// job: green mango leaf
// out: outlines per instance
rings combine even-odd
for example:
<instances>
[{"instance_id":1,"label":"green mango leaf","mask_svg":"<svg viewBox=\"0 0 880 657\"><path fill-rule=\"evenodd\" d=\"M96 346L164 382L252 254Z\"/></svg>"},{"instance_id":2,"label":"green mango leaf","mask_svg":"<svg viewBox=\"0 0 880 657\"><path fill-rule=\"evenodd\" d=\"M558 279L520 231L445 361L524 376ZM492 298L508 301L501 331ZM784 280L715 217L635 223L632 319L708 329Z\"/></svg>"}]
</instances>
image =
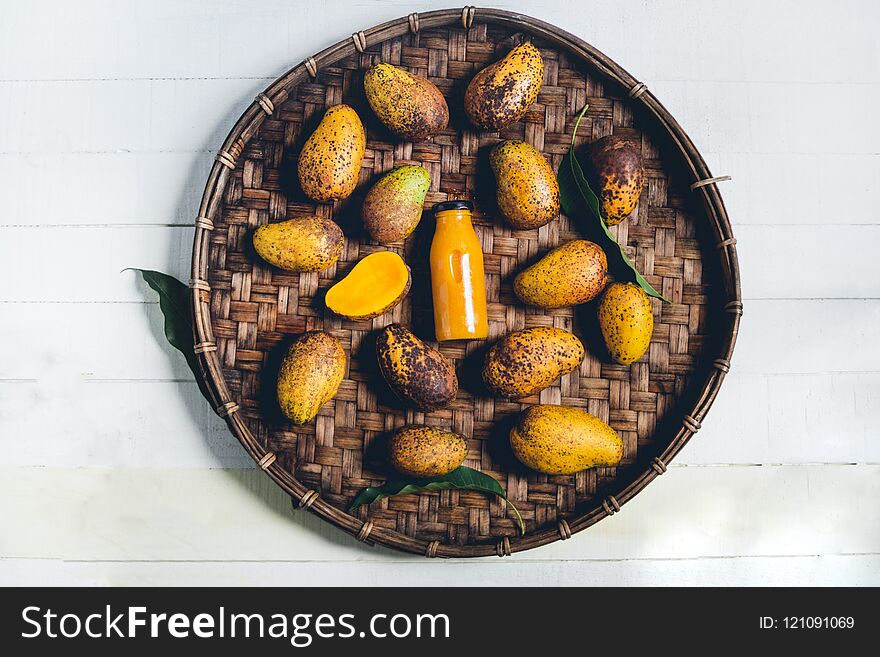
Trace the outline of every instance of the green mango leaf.
<instances>
[{"instance_id":1,"label":"green mango leaf","mask_svg":"<svg viewBox=\"0 0 880 657\"><path fill-rule=\"evenodd\" d=\"M425 479L396 480L388 480L381 486L365 488L355 499L350 507L349 511L378 500L397 495L446 489L455 489L474 490L497 495L503 499L514 511L521 532L524 536L525 530L522 518L517 508L507 497L506 493L497 480L489 475L465 466L461 466L445 476Z\"/></svg>"},{"instance_id":2,"label":"green mango leaf","mask_svg":"<svg viewBox=\"0 0 880 657\"><path fill-rule=\"evenodd\" d=\"M623 248L614 238L601 214L599 200L588 184L581 165L575 154L575 140L580 122L590 105L586 105L577 116L568 153L560 167L558 177L561 203L566 215L575 216L586 206L595 218L601 232L593 230L591 236L603 249L609 257L609 266L618 278L633 280L650 296L669 302L641 274L626 254Z\"/></svg>"},{"instance_id":3,"label":"green mango leaf","mask_svg":"<svg viewBox=\"0 0 880 657\"><path fill-rule=\"evenodd\" d=\"M205 399L212 404L210 394L201 376L194 348L190 290L186 285L174 277L157 271L129 268L140 273L143 279L159 296L159 306L164 316L164 329L165 337L172 346L182 353Z\"/></svg>"}]
</instances>

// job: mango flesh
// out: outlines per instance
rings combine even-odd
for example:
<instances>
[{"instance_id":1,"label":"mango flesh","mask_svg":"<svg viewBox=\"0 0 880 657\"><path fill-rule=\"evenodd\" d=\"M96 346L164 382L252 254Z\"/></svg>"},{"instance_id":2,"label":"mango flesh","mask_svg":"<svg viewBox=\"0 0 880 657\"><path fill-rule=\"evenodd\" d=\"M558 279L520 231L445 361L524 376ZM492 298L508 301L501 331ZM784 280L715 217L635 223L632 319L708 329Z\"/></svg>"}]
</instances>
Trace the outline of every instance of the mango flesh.
<instances>
[{"instance_id":1,"label":"mango flesh","mask_svg":"<svg viewBox=\"0 0 880 657\"><path fill-rule=\"evenodd\" d=\"M553 249L535 264L519 273L514 280L514 291L518 298L527 304L544 308L557 308L586 303L600 294L607 282L607 261L604 251L595 243L585 240L574 240Z\"/></svg>"},{"instance_id":2,"label":"mango flesh","mask_svg":"<svg viewBox=\"0 0 880 657\"><path fill-rule=\"evenodd\" d=\"M395 323L387 326L379 332L376 344L378 363L384 377L393 391L400 397L422 411L436 410L449 404L456 396L458 389L458 382L453 363L436 349L425 343L403 326Z\"/></svg>"},{"instance_id":3,"label":"mango flesh","mask_svg":"<svg viewBox=\"0 0 880 657\"><path fill-rule=\"evenodd\" d=\"M333 285L326 293L325 302L328 308L338 315L353 320L369 319L383 314L400 303L410 288L410 270L398 254L388 251L383 251L368 255L360 260L345 278Z\"/></svg>"},{"instance_id":4,"label":"mango flesh","mask_svg":"<svg viewBox=\"0 0 880 657\"><path fill-rule=\"evenodd\" d=\"M334 264L341 255L344 245L344 236L340 227L331 220L323 217L303 217L260 226L253 233L253 246L258 255L270 264L282 269L293 272L307 272L324 270Z\"/></svg>"},{"instance_id":5,"label":"mango flesh","mask_svg":"<svg viewBox=\"0 0 880 657\"><path fill-rule=\"evenodd\" d=\"M643 188L644 180L644 171L642 157L630 141L618 136L611 135L603 138L593 144L590 151L592 169L598 182L600 207L602 215L608 225L616 225L628 217L636 207Z\"/></svg>"},{"instance_id":6,"label":"mango flesh","mask_svg":"<svg viewBox=\"0 0 880 657\"><path fill-rule=\"evenodd\" d=\"M496 178L497 188L497 203L500 211L512 226L519 229L528 229L537 228L550 222L558 216L560 208L560 192L556 176L551 166L541 153L529 144L519 141L507 140L494 147L490 154L490 163Z\"/></svg>"},{"instance_id":7,"label":"mango flesh","mask_svg":"<svg viewBox=\"0 0 880 657\"><path fill-rule=\"evenodd\" d=\"M583 360L585 352L582 342L570 332L554 327L536 327L511 333L494 344L487 354L483 370L483 378L488 387L497 394L509 398L516 399L532 395L547 387L561 376L575 370Z\"/></svg>"},{"instance_id":8,"label":"mango flesh","mask_svg":"<svg viewBox=\"0 0 880 657\"><path fill-rule=\"evenodd\" d=\"M395 169L381 177L369 191L364 201L361 212L364 225L372 239L382 244L398 242L409 236L419 224L422 214L425 198L431 184L431 177L429 172L421 166L405 165Z\"/></svg>"},{"instance_id":9,"label":"mango flesh","mask_svg":"<svg viewBox=\"0 0 880 657\"><path fill-rule=\"evenodd\" d=\"M365 151L366 139L364 127L359 117L353 108L340 104L332 107L327 110L318 126L305 143L299 155L298 164L298 177L303 192L311 199L321 202L343 199L349 196L355 189Z\"/></svg>"},{"instance_id":10,"label":"mango flesh","mask_svg":"<svg viewBox=\"0 0 880 657\"><path fill-rule=\"evenodd\" d=\"M291 344L281 364L277 385L277 397L282 411L294 424L301 425L306 423L316 416L323 405L335 396L344 377L346 366L346 356L340 341L325 331L312 331L303 334Z\"/></svg>"},{"instance_id":11,"label":"mango flesh","mask_svg":"<svg viewBox=\"0 0 880 657\"><path fill-rule=\"evenodd\" d=\"M623 455L623 442L615 430L598 418L580 409L553 405L537 405L528 407L521 415L518 424L510 431L510 445L517 458L526 466L536 471L552 475L572 474L591 467L618 465Z\"/></svg>"},{"instance_id":12,"label":"mango flesh","mask_svg":"<svg viewBox=\"0 0 880 657\"><path fill-rule=\"evenodd\" d=\"M544 65L539 50L529 41L514 48L501 60L485 68L477 73L468 85L464 99L465 111L472 123L482 129L495 131L500 130L523 117L528 109L537 98L543 81Z\"/></svg>"},{"instance_id":13,"label":"mango flesh","mask_svg":"<svg viewBox=\"0 0 880 657\"><path fill-rule=\"evenodd\" d=\"M391 439L389 453L391 465L402 474L419 478L428 478L446 475L461 466L467 455L468 449L466 440L458 434L429 426L407 426L396 431Z\"/></svg>"},{"instance_id":14,"label":"mango flesh","mask_svg":"<svg viewBox=\"0 0 880 657\"><path fill-rule=\"evenodd\" d=\"M623 283L615 282L608 286L600 299L598 313L600 328L608 351L614 361L623 365L628 365L640 359L649 348L654 325L651 302L648 296L641 287L633 283Z\"/></svg>"},{"instance_id":15,"label":"mango flesh","mask_svg":"<svg viewBox=\"0 0 880 657\"><path fill-rule=\"evenodd\" d=\"M370 68L364 76L364 88L368 102L376 115L389 130L410 141L421 141L436 134L446 128L449 118L449 110L445 99L439 89L435 85L425 78L414 75L403 69L384 62Z\"/></svg>"}]
</instances>

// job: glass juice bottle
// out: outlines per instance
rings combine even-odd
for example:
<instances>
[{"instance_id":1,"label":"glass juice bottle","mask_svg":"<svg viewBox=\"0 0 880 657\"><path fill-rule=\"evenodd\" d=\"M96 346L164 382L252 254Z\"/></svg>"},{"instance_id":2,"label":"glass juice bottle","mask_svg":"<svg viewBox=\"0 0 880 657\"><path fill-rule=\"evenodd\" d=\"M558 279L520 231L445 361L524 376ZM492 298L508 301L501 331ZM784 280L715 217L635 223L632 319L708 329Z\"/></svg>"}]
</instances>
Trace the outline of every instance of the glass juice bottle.
<instances>
[{"instance_id":1,"label":"glass juice bottle","mask_svg":"<svg viewBox=\"0 0 880 657\"><path fill-rule=\"evenodd\" d=\"M430 264L436 340L441 341L450 340L487 338L488 331L483 256L482 249L471 222L473 204L467 201L447 201L433 206L436 226L429 257Z\"/></svg>"}]
</instances>

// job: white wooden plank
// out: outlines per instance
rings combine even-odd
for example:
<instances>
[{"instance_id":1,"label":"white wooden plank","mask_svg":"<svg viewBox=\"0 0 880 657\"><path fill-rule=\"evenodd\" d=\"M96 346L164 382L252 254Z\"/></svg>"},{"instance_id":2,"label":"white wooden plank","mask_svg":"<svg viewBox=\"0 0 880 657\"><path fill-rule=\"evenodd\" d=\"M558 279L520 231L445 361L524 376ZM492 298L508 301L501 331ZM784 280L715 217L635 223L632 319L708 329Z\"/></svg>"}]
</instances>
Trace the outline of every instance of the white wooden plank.
<instances>
[{"instance_id":1,"label":"white wooden plank","mask_svg":"<svg viewBox=\"0 0 880 657\"><path fill-rule=\"evenodd\" d=\"M58 153L140 151L198 152L218 148L239 116L270 81L247 79L154 79L150 80L65 81L49 82L0 82L0 124L3 130L2 153ZM59 99L63 99L64 112L59 112Z\"/></svg>"},{"instance_id":2,"label":"white wooden plank","mask_svg":"<svg viewBox=\"0 0 880 657\"><path fill-rule=\"evenodd\" d=\"M4 530L0 537L0 552L4 557L79 560L342 560L354 558L369 561L402 558L386 549L366 547L309 513L291 511L290 500L264 473L252 470L165 470L18 468L0 468L5 493L0 499ZM674 558L872 553L880 540L880 524L867 520L877 517L880 494L880 466L818 466L716 467L673 467L614 516L564 542L513 556L515 561L581 558L597 559Z\"/></svg>"},{"instance_id":3,"label":"white wooden plank","mask_svg":"<svg viewBox=\"0 0 880 657\"><path fill-rule=\"evenodd\" d=\"M4 256L0 261L0 301L48 301L107 302L141 301L143 296L132 274L116 274L127 267L155 268L188 281L191 261L193 228L178 226L58 226L52 227L0 226L0 243ZM833 239L829 239L829 228L822 226L787 226L753 225L737 227L738 251L742 273L744 299L847 299L880 298L880 275L872 247L880 240L880 225L852 225L836 227ZM89 266L83 266L84 253L89 255Z\"/></svg>"},{"instance_id":4,"label":"white wooden plank","mask_svg":"<svg viewBox=\"0 0 880 657\"><path fill-rule=\"evenodd\" d=\"M873 154L833 154L736 152L736 145L714 152L703 151L703 155L715 175L730 174L734 180L720 184L720 188L736 233L740 233L740 226L748 224L814 224L828 226L847 224L877 224L880 204L880 156ZM828 228L829 236L834 229Z\"/></svg>"},{"instance_id":5,"label":"white wooden plank","mask_svg":"<svg viewBox=\"0 0 880 657\"><path fill-rule=\"evenodd\" d=\"M205 185L216 151L187 153L137 152L0 155L0 179L4 188L16 191L7 195L0 216L0 225L27 225L176 224L193 225Z\"/></svg>"},{"instance_id":6,"label":"white wooden plank","mask_svg":"<svg viewBox=\"0 0 880 657\"><path fill-rule=\"evenodd\" d=\"M191 153L149 152L38 154L0 154L0 181L15 193L7 196L0 218L0 225L141 224L192 224L216 151ZM702 153L714 172L733 176L733 181L722 186L723 196L737 234L740 226L751 224L802 224L830 225L878 223L876 207L880 206L880 155L834 155L721 152Z\"/></svg>"},{"instance_id":7,"label":"white wooden plank","mask_svg":"<svg viewBox=\"0 0 880 657\"><path fill-rule=\"evenodd\" d=\"M250 468L254 465L224 424L209 408L194 382L154 381L96 381L52 374L35 381L0 382L0 446L0 466L172 468ZM880 463L880 445L876 439L876 428L880 423L880 373L796 375L730 375L701 430L676 459L676 465L843 463ZM41 412L20 412L35 407Z\"/></svg>"},{"instance_id":8,"label":"white wooden plank","mask_svg":"<svg viewBox=\"0 0 880 657\"><path fill-rule=\"evenodd\" d=\"M880 581L880 554L784 557L755 557L655 560L571 560L551 562L480 561L476 563L444 560L391 562L280 562L264 563L242 562L69 562L53 560L0 559L0 584L7 586L307 586L386 586L390 581L399 586L492 586L511 587L536 586L876 586Z\"/></svg>"},{"instance_id":9,"label":"white wooden plank","mask_svg":"<svg viewBox=\"0 0 880 657\"><path fill-rule=\"evenodd\" d=\"M0 5L0 79L32 79L147 77L244 77L274 75L356 30L409 14L437 8L431 0L414 0L352 3L337 11L330 5L268 0L243 10L240 2L197 0L158 0L144 6L130 0L84 0L73 7L61 0L39 3L7 2ZM647 3L636 0L600 0L591 4L590 12L573 12L565 2L508 0L503 7L530 14L558 25L599 47L635 74L654 79L802 81L878 81L872 57L874 41L871 26L877 22L877 5L869 0L809 4L809 10L794 0L769 4L758 0L712 4L711 11L695 11L688 0L669 0ZM49 29L53 38L33 40L28 36ZM785 39L780 38L777 25L786 24ZM817 48L815 44L833 42L835 48ZM232 46L247 41L247 50ZM762 21L751 20L758 13Z\"/></svg>"},{"instance_id":10,"label":"white wooden plank","mask_svg":"<svg viewBox=\"0 0 880 657\"><path fill-rule=\"evenodd\" d=\"M58 376L34 381L0 383L0 445L5 446L0 458L0 464L13 466L171 468L253 468L254 464L222 420L214 413L194 382L116 382L85 381Z\"/></svg>"}]
</instances>

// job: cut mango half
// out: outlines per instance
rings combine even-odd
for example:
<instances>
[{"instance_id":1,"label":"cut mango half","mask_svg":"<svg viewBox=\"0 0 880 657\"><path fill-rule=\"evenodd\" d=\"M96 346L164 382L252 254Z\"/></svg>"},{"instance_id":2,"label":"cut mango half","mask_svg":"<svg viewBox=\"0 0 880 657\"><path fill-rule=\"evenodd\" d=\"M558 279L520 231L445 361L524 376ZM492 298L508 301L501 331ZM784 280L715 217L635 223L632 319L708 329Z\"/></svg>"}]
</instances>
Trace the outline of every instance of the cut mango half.
<instances>
[{"instance_id":1,"label":"cut mango half","mask_svg":"<svg viewBox=\"0 0 880 657\"><path fill-rule=\"evenodd\" d=\"M362 258L346 276L328 290L325 299L326 306L336 314L346 318L356 320L376 317L396 306L405 296L409 290L411 282L410 270L402 258L396 253L389 251L380 251Z\"/></svg>"}]
</instances>

